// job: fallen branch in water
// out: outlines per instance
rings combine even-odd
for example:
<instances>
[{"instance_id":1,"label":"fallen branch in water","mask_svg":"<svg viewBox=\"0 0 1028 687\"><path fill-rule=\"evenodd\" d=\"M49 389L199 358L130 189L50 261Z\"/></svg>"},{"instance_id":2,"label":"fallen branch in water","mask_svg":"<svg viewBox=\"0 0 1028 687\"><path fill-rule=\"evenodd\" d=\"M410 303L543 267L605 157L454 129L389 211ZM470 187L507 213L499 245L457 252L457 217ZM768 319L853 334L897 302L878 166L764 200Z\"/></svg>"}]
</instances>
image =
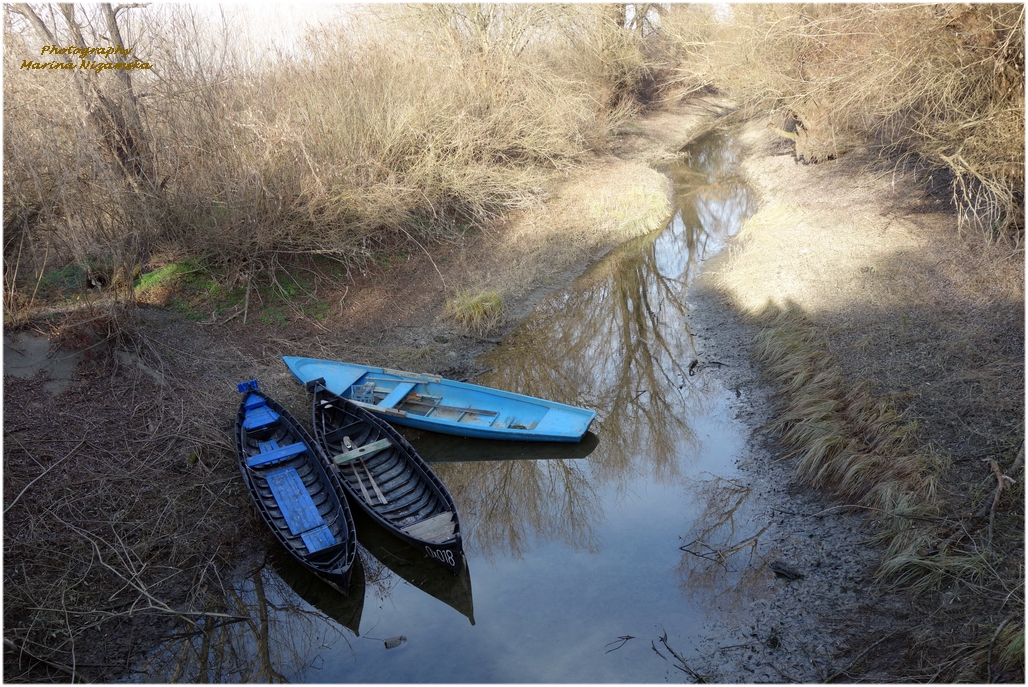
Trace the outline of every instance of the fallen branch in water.
<instances>
[{"instance_id":1,"label":"fallen branch in water","mask_svg":"<svg viewBox=\"0 0 1028 687\"><path fill-rule=\"evenodd\" d=\"M678 668L689 675L699 683L706 684L707 682L706 678L692 669L683 657L668 645L666 629L662 628L664 634L658 639L665 647L681 664ZM660 652L651 640L651 645L656 653L667 660Z\"/></svg>"}]
</instances>

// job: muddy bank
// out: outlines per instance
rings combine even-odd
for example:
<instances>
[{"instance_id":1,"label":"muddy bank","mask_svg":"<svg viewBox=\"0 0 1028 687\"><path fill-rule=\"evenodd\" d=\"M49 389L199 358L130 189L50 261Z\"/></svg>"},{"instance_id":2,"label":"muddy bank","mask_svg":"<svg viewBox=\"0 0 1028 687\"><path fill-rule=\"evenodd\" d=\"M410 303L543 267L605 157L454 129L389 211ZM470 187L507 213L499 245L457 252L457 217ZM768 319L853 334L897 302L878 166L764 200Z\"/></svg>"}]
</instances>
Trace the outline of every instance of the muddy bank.
<instances>
[{"instance_id":1,"label":"muddy bank","mask_svg":"<svg viewBox=\"0 0 1028 687\"><path fill-rule=\"evenodd\" d=\"M1021 678L996 667L992 647L1006 618L1017 618L1020 601L1001 602L1023 576L1023 516L1014 493L1002 501L1004 541L984 542L982 504L988 500L990 463L1018 472L1023 454L1023 253L980 236L959 233L956 215L946 203L925 194L910 175L880 167L865 150L819 166L798 164L789 146L769 138L762 122L751 122L738 133L752 150L743 168L761 203L728 250L709 264L701 281L692 291L693 325L707 357L726 363L707 369L746 401L741 418L754 429L750 452L741 465L768 527L755 550L762 566L780 562L804 576L767 574L742 595L747 599L743 625L714 628L707 648L692 667L721 681L969 680ZM874 510L808 488L796 477L797 451L784 447L765 427L786 410L774 380L762 379L750 355L765 313L792 311L821 339L849 385L862 383L903 412L911 443L935 459L940 498L929 502L938 530L923 524L919 566L934 571L933 548L954 543L953 559L985 551L992 569L973 579L943 574L920 595L889 590L896 577L878 575L886 553ZM966 527L965 537L953 536L952 527Z\"/></svg>"},{"instance_id":2,"label":"muddy bank","mask_svg":"<svg viewBox=\"0 0 1028 687\"><path fill-rule=\"evenodd\" d=\"M883 550L869 541L874 537L866 516L845 511L838 502L796 483L793 465L777 438L765 430L776 408L773 390L750 358L757 327L747 323L729 308L711 283L711 266L690 292L691 326L697 341L701 361L716 360L724 365L706 366L702 374L714 377L739 397L737 417L752 430L745 458L739 463L750 506L757 512L748 526L761 531L751 556L739 562L758 572L739 588L728 591L735 612L726 612L724 622L709 626L707 642L692 656L691 667L710 681L733 683L772 682L816 683L829 679L887 681L894 679L904 651L889 641L864 653L876 641L905 632L914 609L910 600L877 588L872 578ZM780 562L803 577L775 574L773 566ZM725 549L741 543L737 540L719 543Z\"/></svg>"}]
</instances>

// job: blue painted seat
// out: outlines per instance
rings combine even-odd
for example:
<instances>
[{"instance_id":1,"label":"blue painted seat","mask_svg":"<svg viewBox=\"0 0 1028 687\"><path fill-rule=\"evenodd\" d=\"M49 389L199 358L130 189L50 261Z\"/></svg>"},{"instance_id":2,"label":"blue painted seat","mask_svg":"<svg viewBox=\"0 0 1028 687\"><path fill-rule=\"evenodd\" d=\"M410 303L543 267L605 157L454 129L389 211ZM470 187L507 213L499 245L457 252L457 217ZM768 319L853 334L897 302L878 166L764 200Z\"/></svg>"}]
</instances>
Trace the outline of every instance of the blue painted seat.
<instances>
[{"instance_id":1,"label":"blue painted seat","mask_svg":"<svg viewBox=\"0 0 1028 687\"><path fill-rule=\"evenodd\" d=\"M394 408L414 387L416 383L406 382L399 382L396 386L383 400L375 406L385 408Z\"/></svg>"},{"instance_id":2,"label":"blue painted seat","mask_svg":"<svg viewBox=\"0 0 1028 687\"><path fill-rule=\"evenodd\" d=\"M265 400L261 397L255 394L252 394L247 397L244 404L244 409L248 412L265 405Z\"/></svg>"},{"instance_id":3,"label":"blue painted seat","mask_svg":"<svg viewBox=\"0 0 1028 687\"><path fill-rule=\"evenodd\" d=\"M299 442L282 447L271 447L276 442L269 442L261 444L262 452L249 458L247 462L248 467L253 468L269 466L300 454L307 450L306 445ZM267 446L268 450L263 449Z\"/></svg>"},{"instance_id":4,"label":"blue painted seat","mask_svg":"<svg viewBox=\"0 0 1028 687\"><path fill-rule=\"evenodd\" d=\"M264 405L256 409L246 413L243 423L243 428L248 431L253 431L267 426L277 422L280 415Z\"/></svg>"},{"instance_id":5,"label":"blue painted seat","mask_svg":"<svg viewBox=\"0 0 1028 687\"><path fill-rule=\"evenodd\" d=\"M300 535L310 554L337 544L334 536L318 510L298 473L293 468L285 468L267 476L267 482L292 534Z\"/></svg>"}]
</instances>

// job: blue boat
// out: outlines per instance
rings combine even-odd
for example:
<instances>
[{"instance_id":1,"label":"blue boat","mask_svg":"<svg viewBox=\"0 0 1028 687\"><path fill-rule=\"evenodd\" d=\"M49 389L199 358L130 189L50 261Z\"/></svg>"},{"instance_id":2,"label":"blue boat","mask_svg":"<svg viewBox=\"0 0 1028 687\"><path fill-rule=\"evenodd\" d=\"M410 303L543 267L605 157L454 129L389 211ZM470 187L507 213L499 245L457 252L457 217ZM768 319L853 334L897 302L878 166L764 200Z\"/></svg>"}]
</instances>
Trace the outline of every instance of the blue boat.
<instances>
[{"instance_id":1,"label":"blue boat","mask_svg":"<svg viewBox=\"0 0 1028 687\"><path fill-rule=\"evenodd\" d=\"M328 390L345 398L395 424L464 437L529 441L577 442L581 440L596 415L594 411L514 393L446 379L431 375L317 359L287 356L282 359L302 385L322 377Z\"/></svg>"},{"instance_id":2,"label":"blue boat","mask_svg":"<svg viewBox=\"0 0 1028 687\"><path fill-rule=\"evenodd\" d=\"M286 409L260 391L256 379L237 385L242 396L235 422L235 440L242 476L260 514L282 546L300 562L342 593L347 595L357 552L356 531L345 493L336 479L326 471L321 454L314 439Z\"/></svg>"}]
</instances>

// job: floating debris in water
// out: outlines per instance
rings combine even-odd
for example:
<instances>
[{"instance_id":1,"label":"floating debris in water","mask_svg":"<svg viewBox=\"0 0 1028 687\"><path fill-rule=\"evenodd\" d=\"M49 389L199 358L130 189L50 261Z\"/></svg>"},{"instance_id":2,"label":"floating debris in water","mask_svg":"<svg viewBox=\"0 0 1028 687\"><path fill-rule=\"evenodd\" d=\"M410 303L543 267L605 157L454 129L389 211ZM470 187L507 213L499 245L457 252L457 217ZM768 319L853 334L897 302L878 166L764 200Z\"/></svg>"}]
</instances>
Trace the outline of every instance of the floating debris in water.
<instances>
[{"instance_id":1,"label":"floating debris in water","mask_svg":"<svg viewBox=\"0 0 1028 687\"><path fill-rule=\"evenodd\" d=\"M776 576L784 578L788 580L795 580L804 578L804 574L799 571L795 568L781 561L774 561L768 566Z\"/></svg>"},{"instance_id":2,"label":"floating debris in water","mask_svg":"<svg viewBox=\"0 0 1028 687\"><path fill-rule=\"evenodd\" d=\"M392 637L384 640L385 648L388 649L396 648L407 641L407 638L404 636L398 636L396 637Z\"/></svg>"}]
</instances>

